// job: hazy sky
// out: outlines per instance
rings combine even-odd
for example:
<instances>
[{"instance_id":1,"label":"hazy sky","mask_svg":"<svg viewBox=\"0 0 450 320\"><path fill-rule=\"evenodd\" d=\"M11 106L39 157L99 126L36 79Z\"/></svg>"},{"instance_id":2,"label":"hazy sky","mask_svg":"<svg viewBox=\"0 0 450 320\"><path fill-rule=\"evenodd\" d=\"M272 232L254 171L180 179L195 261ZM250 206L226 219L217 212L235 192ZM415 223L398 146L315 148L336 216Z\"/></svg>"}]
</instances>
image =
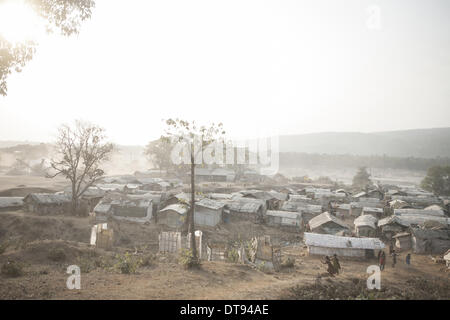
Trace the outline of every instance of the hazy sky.
<instances>
[{"instance_id":1,"label":"hazy sky","mask_svg":"<svg viewBox=\"0 0 450 320\"><path fill-rule=\"evenodd\" d=\"M289 134L328 131L375 131L450 126L450 0L345 1L257 0L169 0L159 1L137 0L98 0L92 19L83 25L80 35L69 38L53 35L35 35L40 41L35 58L19 73L9 77L9 92L6 98L0 97L0 140L52 141L59 124L78 118L101 124L114 142L125 144L143 144L161 134L162 118L177 117L201 122L222 121L231 135L243 137L270 133ZM367 8L375 4L380 10L379 29L374 11ZM10 28L4 20L0 28Z\"/></svg>"}]
</instances>

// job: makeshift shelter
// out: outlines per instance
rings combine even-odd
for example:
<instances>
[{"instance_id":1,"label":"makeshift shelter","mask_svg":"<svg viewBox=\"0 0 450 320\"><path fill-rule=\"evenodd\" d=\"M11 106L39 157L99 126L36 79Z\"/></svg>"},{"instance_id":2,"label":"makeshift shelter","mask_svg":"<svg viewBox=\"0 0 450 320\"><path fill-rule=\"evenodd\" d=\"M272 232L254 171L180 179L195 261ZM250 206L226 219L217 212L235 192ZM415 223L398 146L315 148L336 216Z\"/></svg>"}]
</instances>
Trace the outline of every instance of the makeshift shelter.
<instances>
[{"instance_id":1,"label":"makeshift shelter","mask_svg":"<svg viewBox=\"0 0 450 320\"><path fill-rule=\"evenodd\" d=\"M322 206L320 205L309 204L304 202L289 201L285 202L284 202L281 208L282 211L299 212L301 212L303 221L306 223L311 219L316 216L322 213Z\"/></svg>"},{"instance_id":2,"label":"makeshift shelter","mask_svg":"<svg viewBox=\"0 0 450 320\"><path fill-rule=\"evenodd\" d=\"M402 200L410 204L415 207L420 207L424 208L434 204L440 204L441 202L439 198L435 196L413 196L410 195L406 196L392 196L392 200Z\"/></svg>"},{"instance_id":3,"label":"makeshift shelter","mask_svg":"<svg viewBox=\"0 0 450 320\"><path fill-rule=\"evenodd\" d=\"M270 210L276 210L280 208L282 204L287 198L287 194L274 191L249 190L245 190L240 192L240 193L244 199L245 198L257 199L265 201L266 208Z\"/></svg>"},{"instance_id":4,"label":"makeshift shelter","mask_svg":"<svg viewBox=\"0 0 450 320\"><path fill-rule=\"evenodd\" d=\"M362 215L360 216L354 220L355 230L357 236L362 237L375 237L377 233L377 221L379 220L371 215Z\"/></svg>"},{"instance_id":5,"label":"makeshift shelter","mask_svg":"<svg viewBox=\"0 0 450 320\"><path fill-rule=\"evenodd\" d=\"M258 266L260 266L265 269L273 269L276 271L280 269L281 263L281 250L280 246L272 244L270 236L263 236L259 237L256 237L252 239L250 251L250 261Z\"/></svg>"},{"instance_id":6,"label":"makeshift shelter","mask_svg":"<svg viewBox=\"0 0 450 320\"><path fill-rule=\"evenodd\" d=\"M408 232L403 232L395 235L391 238L395 239L395 244L396 248L400 251L405 251L410 250L412 245L411 242L411 234Z\"/></svg>"},{"instance_id":7,"label":"makeshift shelter","mask_svg":"<svg viewBox=\"0 0 450 320\"><path fill-rule=\"evenodd\" d=\"M265 220L266 224L270 226L283 227L289 230L296 231L300 231L302 227L302 220L301 213L297 212L281 211L268 210L265 216Z\"/></svg>"},{"instance_id":8,"label":"makeshift shelter","mask_svg":"<svg viewBox=\"0 0 450 320\"><path fill-rule=\"evenodd\" d=\"M207 197L213 200L220 200L218 201L226 200L230 200L232 199L232 195L227 193L209 193Z\"/></svg>"},{"instance_id":9,"label":"makeshift shelter","mask_svg":"<svg viewBox=\"0 0 450 320\"><path fill-rule=\"evenodd\" d=\"M370 215L372 216L378 220L378 219L382 218L384 212L382 208L366 207L363 207L361 215Z\"/></svg>"},{"instance_id":10,"label":"makeshift shelter","mask_svg":"<svg viewBox=\"0 0 450 320\"><path fill-rule=\"evenodd\" d=\"M110 194L104 197L97 205L94 209L95 217L97 221L105 221L109 218L138 222L142 223L151 221L153 214L153 208L152 199L142 196L119 194Z\"/></svg>"},{"instance_id":11,"label":"makeshift shelter","mask_svg":"<svg viewBox=\"0 0 450 320\"><path fill-rule=\"evenodd\" d=\"M232 219L246 220L259 222L263 221L263 216L266 211L265 202L262 200L256 199L238 198L234 198L230 201L225 201L226 206L224 212L225 220Z\"/></svg>"},{"instance_id":12,"label":"makeshift shelter","mask_svg":"<svg viewBox=\"0 0 450 320\"><path fill-rule=\"evenodd\" d=\"M19 210L23 208L24 204L24 198L22 197L0 197L0 211L6 211Z\"/></svg>"},{"instance_id":13,"label":"makeshift shelter","mask_svg":"<svg viewBox=\"0 0 450 320\"><path fill-rule=\"evenodd\" d=\"M391 209L396 209L411 208L411 206L406 202L402 200L397 199L389 202L389 205Z\"/></svg>"},{"instance_id":14,"label":"makeshift shelter","mask_svg":"<svg viewBox=\"0 0 450 320\"><path fill-rule=\"evenodd\" d=\"M208 243L206 247L207 253L207 260L210 261L225 261L227 258L227 253L228 247L226 243Z\"/></svg>"},{"instance_id":15,"label":"makeshift shelter","mask_svg":"<svg viewBox=\"0 0 450 320\"><path fill-rule=\"evenodd\" d=\"M363 258L372 258L375 254L375 250L382 250L385 246L381 240L377 238L362 238L346 237L312 233L304 233L304 241L307 247L309 254L316 255L326 255L331 256L335 254L339 256Z\"/></svg>"},{"instance_id":16,"label":"makeshift shelter","mask_svg":"<svg viewBox=\"0 0 450 320\"><path fill-rule=\"evenodd\" d=\"M314 200L304 195L290 194L287 200L290 202L297 202L308 203L308 201L310 201Z\"/></svg>"},{"instance_id":17,"label":"makeshift shelter","mask_svg":"<svg viewBox=\"0 0 450 320\"><path fill-rule=\"evenodd\" d=\"M108 223L105 223L101 224L97 224L93 226L92 225L91 233L90 244L97 247L97 248L101 248L107 250L111 249L113 245L113 229L108 229L107 224Z\"/></svg>"},{"instance_id":18,"label":"makeshift shelter","mask_svg":"<svg viewBox=\"0 0 450 320\"><path fill-rule=\"evenodd\" d=\"M449 249L443 257L446 262L447 267L450 269L450 251Z\"/></svg>"},{"instance_id":19,"label":"makeshift shelter","mask_svg":"<svg viewBox=\"0 0 450 320\"><path fill-rule=\"evenodd\" d=\"M339 219L327 212L325 212L313 218L308 222L309 228L312 232L316 233L327 234L336 234L342 231L350 231L347 225Z\"/></svg>"},{"instance_id":20,"label":"makeshift shelter","mask_svg":"<svg viewBox=\"0 0 450 320\"><path fill-rule=\"evenodd\" d=\"M215 226L222 222L223 216L223 212L225 204L222 202L205 198L195 203L195 208L194 219L195 225L206 226Z\"/></svg>"},{"instance_id":21,"label":"makeshift shelter","mask_svg":"<svg viewBox=\"0 0 450 320\"><path fill-rule=\"evenodd\" d=\"M381 231L384 236L389 239L396 234L407 230L411 226L415 226L422 225L428 222L435 222L447 226L450 224L450 219L445 217L433 216L426 216L414 214L410 215L403 214L405 215L393 215L378 221L378 227L381 228Z\"/></svg>"},{"instance_id":22,"label":"makeshift shelter","mask_svg":"<svg viewBox=\"0 0 450 320\"><path fill-rule=\"evenodd\" d=\"M443 210L438 210L430 209L432 210L418 209L395 209L394 211L394 215L415 215L428 216L432 216L445 217L446 216Z\"/></svg>"},{"instance_id":23,"label":"makeshift shelter","mask_svg":"<svg viewBox=\"0 0 450 320\"><path fill-rule=\"evenodd\" d=\"M338 204L334 210L335 210L337 218L338 217L348 217L350 214L350 204Z\"/></svg>"},{"instance_id":24,"label":"makeshift shelter","mask_svg":"<svg viewBox=\"0 0 450 320\"><path fill-rule=\"evenodd\" d=\"M157 215L157 224L161 224L166 225L173 228L180 228L184 224L189 208L187 205L181 204L172 204L160 210Z\"/></svg>"},{"instance_id":25,"label":"makeshift shelter","mask_svg":"<svg viewBox=\"0 0 450 320\"><path fill-rule=\"evenodd\" d=\"M210 169L204 168L197 168L195 171L195 176L197 180L197 181L208 182L232 182L235 180L235 176L236 176L234 171L223 168Z\"/></svg>"},{"instance_id":26,"label":"makeshift shelter","mask_svg":"<svg viewBox=\"0 0 450 320\"><path fill-rule=\"evenodd\" d=\"M182 192L176 194L168 195L165 200L161 202L160 209L162 209L170 205L175 204L182 204L189 205L191 200L191 194L189 193ZM199 196L194 196L196 201L200 200Z\"/></svg>"},{"instance_id":27,"label":"makeshift shelter","mask_svg":"<svg viewBox=\"0 0 450 320\"><path fill-rule=\"evenodd\" d=\"M71 199L68 195L62 194L36 193L31 193L24 198L23 201L25 205L25 209L29 212L37 213L38 214L43 215L47 214L52 215L64 214L70 212L71 204Z\"/></svg>"},{"instance_id":28,"label":"makeshift shelter","mask_svg":"<svg viewBox=\"0 0 450 320\"><path fill-rule=\"evenodd\" d=\"M371 190L367 192L367 198L377 198L375 199L383 200L384 196L384 193L381 191L377 189L373 190Z\"/></svg>"},{"instance_id":29,"label":"makeshift shelter","mask_svg":"<svg viewBox=\"0 0 450 320\"><path fill-rule=\"evenodd\" d=\"M442 254L446 252L450 246L450 229L442 229L438 230L419 228L411 228L411 232L412 248L414 253L421 254Z\"/></svg>"},{"instance_id":30,"label":"makeshift shelter","mask_svg":"<svg viewBox=\"0 0 450 320\"><path fill-rule=\"evenodd\" d=\"M159 252L164 253L172 253L177 254L183 249L191 249L190 242L191 233L189 233L185 236L181 236L181 232L161 232L158 237L159 243ZM202 248L202 232L198 230L195 233L195 240L198 256L201 260L203 251Z\"/></svg>"}]
</instances>

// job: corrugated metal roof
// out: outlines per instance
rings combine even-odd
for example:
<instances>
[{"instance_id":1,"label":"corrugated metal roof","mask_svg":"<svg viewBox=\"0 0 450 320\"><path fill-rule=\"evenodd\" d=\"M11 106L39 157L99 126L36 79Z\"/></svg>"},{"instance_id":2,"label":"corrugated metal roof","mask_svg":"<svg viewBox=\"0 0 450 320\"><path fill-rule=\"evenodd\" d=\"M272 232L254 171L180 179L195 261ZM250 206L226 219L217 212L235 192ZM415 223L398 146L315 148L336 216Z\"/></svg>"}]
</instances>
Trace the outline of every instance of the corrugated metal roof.
<instances>
[{"instance_id":1,"label":"corrugated metal roof","mask_svg":"<svg viewBox=\"0 0 450 320\"><path fill-rule=\"evenodd\" d=\"M345 210L350 210L351 206L350 204L339 204L337 207L337 208Z\"/></svg>"},{"instance_id":2,"label":"corrugated metal roof","mask_svg":"<svg viewBox=\"0 0 450 320\"><path fill-rule=\"evenodd\" d=\"M322 206L320 205L315 205L302 202L298 202L289 201L285 202L284 202L281 209L284 211L301 211L307 213L315 214L319 214L322 213Z\"/></svg>"},{"instance_id":3,"label":"corrugated metal roof","mask_svg":"<svg viewBox=\"0 0 450 320\"><path fill-rule=\"evenodd\" d=\"M358 193L352 196L355 198L357 198L367 196L367 193L365 192L362 192Z\"/></svg>"},{"instance_id":4,"label":"corrugated metal roof","mask_svg":"<svg viewBox=\"0 0 450 320\"><path fill-rule=\"evenodd\" d=\"M167 211L172 210L176 212L181 215L185 215L187 213L188 209L189 208L185 205L181 204L173 204L168 206L163 209L160 210L160 212L164 212Z\"/></svg>"},{"instance_id":5,"label":"corrugated metal roof","mask_svg":"<svg viewBox=\"0 0 450 320\"><path fill-rule=\"evenodd\" d=\"M424 229L420 228L412 228L411 231L412 235L417 238L424 239L435 239L450 240L450 230L446 229L442 230Z\"/></svg>"},{"instance_id":6,"label":"corrugated metal roof","mask_svg":"<svg viewBox=\"0 0 450 320\"><path fill-rule=\"evenodd\" d=\"M363 207L363 212L370 212L383 213L383 209L381 208L367 207Z\"/></svg>"},{"instance_id":7,"label":"corrugated metal roof","mask_svg":"<svg viewBox=\"0 0 450 320\"><path fill-rule=\"evenodd\" d=\"M266 215L269 216L273 216L285 218L297 219L301 218L301 213L297 212L282 211L276 210L267 210Z\"/></svg>"},{"instance_id":8,"label":"corrugated metal roof","mask_svg":"<svg viewBox=\"0 0 450 320\"><path fill-rule=\"evenodd\" d=\"M443 212L443 208L441 206L437 205L431 205L423 209L426 210L434 210Z\"/></svg>"},{"instance_id":9,"label":"corrugated metal roof","mask_svg":"<svg viewBox=\"0 0 450 320\"><path fill-rule=\"evenodd\" d=\"M349 249L353 248L358 249L383 249L385 246L381 240L377 238L359 238L338 236L323 234L308 233L304 233L304 238L305 244L309 246L313 246L333 248L340 248Z\"/></svg>"},{"instance_id":10,"label":"corrugated metal roof","mask_svg":"<svg viewBox=\"0 0 450 320\"><path fill-rule=\"evenodd\" d=\"M245 213L257 213L260 209L264 207L262 203L260 201L262 200L250 201L243 201L234 199L230 201L226 201L226 207L231 211L233 211ZM249 200L251 199L247 199L245 200Z\"/></svg>"},{"instance_id":11,"label":"corrugated metal roof","mask_svg":"<svg viewBox=\"0 0 450 320\"><path fill-rule=\"evenodd\" d=\"M394 209L394 214L397 215L414 215L433 216L438 216L445 217L445 212L444 214L443 210L433 210L413 209Z\"/></svg>"},{"instance_id":12,"label":"corrugated metal roof","mask_svg":"<svg viewBox=\"0 0 450 320\"><path fill-rule=\"evenodd\" d=\"M94 212L99 213L108 213L112 207L116 207L131 208L131 207L146 208L150 207L153 201L152 198L146 195L127 195L115 193L111 193L106 196L98 203L94 209Z\"/></svg>"},{"instance_id":13,"label":"corrugated metal roof","mask_svg":"<svg viewBox=\"0 0 450 320\"><path fill-rule=\"evenodd\" d=\"M232 195L231 194L221 193L211 193L207 196L210 198L214 200L228 200L232 199Z\"/></svg>"},{"instance_id":14,"label":"corrugated metal roof","mask_svg":"<svg viewBox=\"0 0 450 320\"><path fill-rule=\"evenodd\" d=\"M40 204L62 204L66 203L71 202L71 197L65 194L60 194L38 193L32 193L28 195L24 198L24 202L31 201L29 200L34 201Z\"/></svg>"},{"instance_id":15,"label":"corrugated metal roof","mask_svg":"<svg viewBox=\"0 0 450 320\"><path fill-rule=\"evenodd\" d=\"M431 215L426 216L413 214L414 215L393 215L389 217L382 219L378 221L378 226L382 226L395 223L405 227L408 227L412 225L419 225L424 223L427 221L434 221L446 225L450 225L450 219L445 217L435 216L429 216Z\"/></svg>"},{"instance_id":16,"label":"corrugated metal roof","mask_svg":"<svg viewBox=\"0 0 450 320\"><path fill-rule=\"evenodd\" d=\"M295 195L291 194L290 193L288 201L289 200L291 202L301 202L308 201L312 200L312 199L304 195Z\"/></svg>"},{"instance_id":17,"label":"corrugated metal roof","mask_svg":"<svg viewBox=\"0 0 450 320\"><path fill-rule=\"evenodd\" d=\"M354 225L357 227L364 226L368 226L373 228L374 229L378 228L377 227L377 223L378 219L377 219L371 215L361 215L354 220Z\"/></svg>"},{"instance_id":18,"label":"corrugated metal roof","mask_svg":"<svg viewBox=\"0 0 450 320\"><path fill-rule=\"evenodd\" d=\"M332 216L329 212L325 212L321 214L315 217L314 217L308 222L311 229L315 229L326 223L331 222L332 222L345 228L349 227L342 221L334 216Z\"/></svg>"},{"instance_id":19,"label":"corrugated metal roof","mask_svg":"<svg viewBox=\"0 0 450 320\"><path fill-rule=\"evenodd\" d=\"M194 204L196 205L215 210L218 210L224 207L225 205L225 203L218 201L206 198L204 198Z\"/></svg>"}]
</instances>

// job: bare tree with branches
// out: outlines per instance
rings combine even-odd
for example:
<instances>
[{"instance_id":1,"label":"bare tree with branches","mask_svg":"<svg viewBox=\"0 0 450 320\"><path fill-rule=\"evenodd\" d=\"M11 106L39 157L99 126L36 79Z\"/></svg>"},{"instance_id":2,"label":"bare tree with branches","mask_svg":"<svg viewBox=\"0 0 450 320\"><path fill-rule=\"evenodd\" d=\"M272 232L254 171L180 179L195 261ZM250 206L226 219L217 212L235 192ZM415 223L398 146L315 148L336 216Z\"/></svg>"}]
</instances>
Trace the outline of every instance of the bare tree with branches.
<instances>
[{"instance_id":1,"label":"bare tree with branches","mask_svg":"<svg viewBox=\"0 0 450 320\"><path fill-rule=\"evenodd\" d=\"M56 143L56 150L59 157L57 160L52 159L51 166L54 172L46 177L53 178L60 175L71 181L72 200L71 198L71 208L72 214L76 214L80 204L80 200L85 191L90 187L104 175L104 171L99 166L108 159L114 148L114 144L105 142L104 130L98 126L80 121L76 121L74 126L64 125L60 127Z\"/></svg>"},{"instance_id":2,"label":"bare tree with branches","mask_svg":"<svg viewBox=\"0 0 450 320\"><path fill-rule=\"evenodd\" d=\"M197 249L195 243L195 228L194 221L195 199L195 168L198 163L197 158L208 146L224 137L225 133L222 123L216 124L212 123L209 127L203 126L199 126L193 121L191 122L178 119L168 119L166 122L166 127L165 138L170 139L171 143L183 144L185 148L182 149L187 153L183 155L188 161L188 165L190 166L191 198L190 208L187 219L188 227L188 232L190 232L190 239L192 251L192 254L194 261L198 260L197 253Z\"/></svg>"}]
</instances>

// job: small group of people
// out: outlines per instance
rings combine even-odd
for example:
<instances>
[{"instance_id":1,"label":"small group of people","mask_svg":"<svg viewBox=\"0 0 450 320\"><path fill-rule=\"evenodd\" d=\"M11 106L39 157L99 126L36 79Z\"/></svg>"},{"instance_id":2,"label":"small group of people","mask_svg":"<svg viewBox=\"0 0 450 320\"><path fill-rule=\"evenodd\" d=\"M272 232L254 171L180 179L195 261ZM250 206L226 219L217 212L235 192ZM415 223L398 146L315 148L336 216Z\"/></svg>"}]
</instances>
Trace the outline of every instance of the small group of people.
<instances>
[{"instance_id":1,"label":"small group of people","mask_svg":"<svg viewBox=\"0 0 450 320\"><path fill-rule=\"evenodd\" d=\"M378 254L378 256L379 266L381 271L384 270L386 261L386 255L384 251L380 251ZM389 249L391 257L392 257L392 268L395 268L395 266L397 263L397 256L399 256L399 255L391 246ZM405 261L407 266L409 267L411 262L411 255L409 252L406 256Z\"/></svg>"},{"instance_id":2,"label":"small group of people","mask_svg":"<svg viewBox=\"0 0 450 320\"><path fill-rule=\"evenodd\" d=\"M341 270L341 266L339 262L338 258L336 254L335 253L331 259L330 260L329 256L325 256L325 260L321 262L324 264L327 264L327 271L330 275L334 276L335 274L339 274L340 270Z\"/></svg>"},{"instance_id":3,"label":"small group of people","mask_svg":"<svg viewBox=\"0 0 450 320\"><path fill-rule=\"evenodd\" d=\"M327 272L332 276L340 273L341 267L339 260L335 253L330 260L330 256L325 256L325 260L320 262L327 265ZM378 258L380 270L382 271L385 269L386 259L386 255L384 251L378 251ZM395 268L397 261L397 256L399 255L395 250L390 248L390 254L392 258L392 268ZM409 267L411 263L411 255L412 254L408 253L405 259L406 265Z\"/></svg>"}]
</instances>

